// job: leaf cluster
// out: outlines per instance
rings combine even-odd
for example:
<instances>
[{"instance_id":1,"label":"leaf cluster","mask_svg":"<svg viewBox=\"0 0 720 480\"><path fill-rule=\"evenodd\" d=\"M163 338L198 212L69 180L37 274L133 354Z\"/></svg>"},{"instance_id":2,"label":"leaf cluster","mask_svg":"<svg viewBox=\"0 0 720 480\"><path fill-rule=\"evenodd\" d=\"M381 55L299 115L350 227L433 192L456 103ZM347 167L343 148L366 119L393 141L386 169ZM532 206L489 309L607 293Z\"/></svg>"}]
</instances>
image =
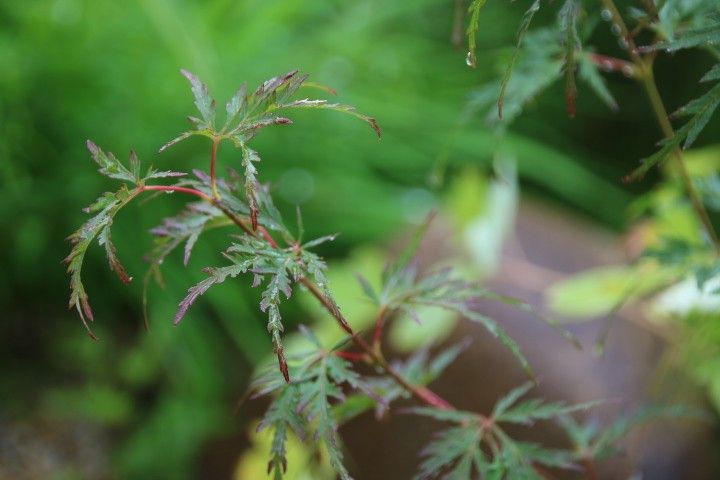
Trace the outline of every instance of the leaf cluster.
<instances>
[{"instance_id":1,"label":"leaf cluster","mask_svg":"<svg viewBox=\"0 0 720 480\"><path fill-rule=\"evenodd\" d=\"M413 260L416 251L432 217L429 217L425 223L418 229L409 245L398 259L386 267L382 275L380 292L375 292L366 280L361 279L362 288L367 297L377 305L387 317L395 313L403 314L421 323L417 310L420 307L435 307L453 312L481 325L504 345L515 357L529 376L534 377L530 364L515 341L496 321L477 311L477 303L482 300L497 301L531 313L557 330L579 348L580 344L570 332L560 327L556 322L536 314L531 306L514 298L500 295L485 288L475 281L467 281L455 275L452 268L433 269L427 272L420 272Z\"/></svg>"},{"instance_id":2,"label":"leaf cluster","mask_svg":"<svg viewBox=\"0 0 720 480\"><path fill-rule=\"evenodd\" d=\"M584 21L588 16L581 2L574 0L565 0L557 13L557 20L553 26L530 30L532 22L541 5L541 0L535 0L524 14L516 35L516 43L509 60L505 64L499 85L495 81L487 84L472 94L468 107L471 112L483 110L494 104L485 117L488 123L507 125L520 114L525 105L556 81L564 77L566 105L569 117L575 117L578 91L576 77L580 78L609 108L616 110L618 106L599 72L595 53L583 44L583 40L588 38L593 31L594 23ZM475 58L475 36L479 28L480 13L472 10L475 6L482 7L484 2L472 2L470 22L468 29L469 41L469 58Z\"/></svg>"},{"instance_id":3,"label":"leaf cluster","mask_svg":"<svg viewBox=\"0 0 720 480\"><path fill-rule=\"evenodd\" d=\"M301 244L284 224L267 187L259 183L256 163L260 161L259 154L248 146L248 142L265 126L291 124L291 120L279 113L292 109L305 108L335 110L359 118L368 123L379 136L381 132L376 120L358 112L352 106L305 98L294 98L301 88L317 88L333 94L332 90L307 81L308 76L294 71L267 80L251 93L244 83L226 104L226 119L220 126L216 117L216 104L206 84L189 71L182 70L190 85L199 116L187 117L193 127L164 145L162 151L191 136L209 137L213 145L209 172L194 170L194 176L181 179L174 185L147 185L148 180L186 175L180 172L148 170L143 176L137 155L131 151L127 167L111 153L106 153L89 141L88 147L102 175L125 182L118 191L105 193L85 211L96 214L68 238L74 246L67 258L71 289L70 306L77 309L83 322L93 338L86 319L93 320L93 315L81 277L81 272L86 250L95 238L104 246L111 267L125 283L132 280L118 259L110 231L115 215L127 204L143 192L150 190L183 191L200 197L203 201L189 203L179 214L165 219L152 232L155 237L154 247L146 257L151 265L150 272L161 283L160 267L169 254L182 245L184 264L188 263L194 246L205 230L236 224L245 231L223 254L232 264L222 267L205 269L208 277L190 289L179 307L175 322L179 322L194 301L214 285L245 272L253 272L255 287L267 279L259 308L268 314L268 326L281 366L285 370L281 340L283 326L280 311L281 294L289 297L294 283L306 278L313 280L332 303L324 273L325 265L321 258L307 250L335 237L325 237ZM218 145L227 139L242 151L242 175L229 168L228 178L218 178L215 171ZM267 231L277 233L288 246L281 249Z\"/></svg>"},{"instance_id":4,"label":"leaf cluster","mask_svg":"<svg viewBox=\"0 0 720 480\"><path fill-rule=\"evenodd\" d=\"M208 87L197 76L183 69L182 73L190 83L195 103L200 117L188 116L191 128L161 147L160 152L192 136L203 136L212 139L214 156L219 144L224 140L228 140L237 148L241 150L246 202L249 205L253 228L257 229L257 216L259 209L258 192L261 188L257 178L258 171L255 164L261 161L259 154L248 146L248 142L256 136L261 129L274 125L288 125L293 123L291 119L283 115L284 111L301 108L326 109L338 111L358 118L368 123L379 137L382 131L375 119L356 111L354 107L338 103L331 103L323 99L292 99L301 87L317 87L307 81L308 76L295 70L265 81L252 92L248 91L247 84L243 84L226 104L225 122L219 127L216 118L216 101L211 95ZM218 191L212 191L213 195L220 198ZM214 168L214 157L211 161L211 172ZM319 87L325 91L334 92L326 87Z\"/></svg>"},{"instance_id":5,"label":"leaf cluster","mask_svg":"<svg viewBox=\"0 0 720 480\"><path fill-rule=\"evenodd\" d=\"M642 408L629 415L623 416L601 428L594 422L579 424L571 415L600 406L605 402L599 401L570 405L560 402L548 402L535 398L522 400L533 385L526 384L511 391L497 402L490 415L486 417L472 412L449 411L427 408L414 408L410 412L433 418L439 421L451 423L452 427L442 430L423 452L424 460L415 479L422 480L437 478L466 479L478 474L484 479L545 479L543 468L578 470L589 464L604 460L620 453L619 443L633 428L657 418L686 418L698 420L706 420L706 415L696 409L682 405L668 406L655 405ZM508 425L531 425L538 421L554 421L564 430L570 443L570 449L546 448L537 444L514 439L503 430Z\"/></svg>"},{"instance_id":6,"label":"leaf cluster","mask_svg":"<svg viewBox=\"0 0 720 480\"><path fill-rule=\"evenodd\" d=\"M301 355L289 358L289 367L293 380L288 383L278 373L276 369L272 369L260 375L251 387L256 396L273 395L274 399L258 427L259 431L270 427L273 432L273 439L268 466L268 472L272 472L276 480L282 479L286 468L286 444L288 432L293 432L301 440L309 438L322 444L332 467L342 480L347 480L351 478L343 462L342 443L337 431L341 421L334 407L347 401L345 390L373 395L372 390L352 367L350 363L335 354L338 348L345 344L346 340L330 349L323 348L317 338L307 329L302 329L303 333L310 342L312 348Z\"/></svg>"},{"instance_id":7,"label":"leaf cluster","mask_svg":"<svg viewBox=\"0 0 720 480\"><path fill-rule=\"evenodd\" d=\"M688 241L687 239L670 236L657 245L646 249L643 253L643 257L656 260L662 266L678 268L682 272L695 278L698 289L702 292L710 280L720 275L720 264L715 254L704 245ZM711 293L720 293L720 289L716 289Z\"/></svg>"},{"instance_id":8,"label":"leaf cluster","mask_svg":"<svg viewBox=\"0 0 720 480\"><path fill-rule=\"evenodd\" d=\"M414 408L411 413L433 418L439 421L452 423L452 427L441 431L437 436L423 451L424 460L415 479L422 480L437 478L466 479L478 475L485 479L540 479L544 478L536 468L540 466L555 468L572 468L574 460L571 451L545 448L537 444L515 440L504 431L504 425L530 425L536 422L555 419L596 406L601 402L592 402L575 405L567 405L563 403L549 403L538 399L520 400L532 388L532 384L526 384L511 391L497 402L490 415L486 417L473 412L447 411L429 408Z\"/></svg>"},{"instance_id":9,"label":"leaf cluster","mask_svg":"<svg viewBox=\"0 0 720 480\"><path fill-rule=\"evenodd\" d=\"M124 182L117 191L104 193L92 204L84 209L84 213L95 214L67 238L72 244L71 253L64 259L70 278L70 295L69 306L76 309L90 336L96 338L87 321L93 321L94 317L89 298L82 280L82 269L87 250L96 238L105 251L110 267L124 283L129 283L132 279L118 258L116 248L112 241L111 230L114 219L120 210L141 193L146 182L152 179L183 176L184 172L158 171L150 167L143 176L141 172L140 161L133 150L129 155L129 167L124 165L110 152L105 152L88 139L87 146L100 174L107 177Z\"/></svg>"}]
</instances>

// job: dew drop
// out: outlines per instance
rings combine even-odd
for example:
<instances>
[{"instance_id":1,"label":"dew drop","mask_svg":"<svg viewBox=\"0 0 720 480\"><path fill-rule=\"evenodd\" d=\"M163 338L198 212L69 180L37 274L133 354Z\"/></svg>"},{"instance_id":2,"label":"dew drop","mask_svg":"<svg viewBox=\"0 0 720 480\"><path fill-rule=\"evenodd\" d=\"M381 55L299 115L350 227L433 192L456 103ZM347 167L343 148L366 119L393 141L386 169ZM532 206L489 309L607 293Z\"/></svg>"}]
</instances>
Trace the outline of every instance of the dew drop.
<instances>
[{"instance_id":1,"label":"dew drop","mask_svg":"<svg viewBox=\"0 0 720 480\"><path fill-rule=\"evenodd\" d=\"M608 60L602 60L601 63L601 68L606 71L612 71L614 66L612 61Z\"/></svg>"},{"instance_id":2,"label":"dew drop","mask_svg":"<svg viewBox=\"0 0 720 480\"><path fill-rule=\"evenodd\" d=\"M621 31L621 27L618 24L614 23L613 23L611 27L611 31L615 36L620 35Z\"/></svg>"},{"instance_id":3,"label":"dew drop","mask_svg":"<svg viewBox=\"0 0 720 480\"><path fill-rule=\"evenodd\" d=\"M474 69L477 65L477 60L475 55L472 51L468 51L466 57L466 64Z\"/></svg>"},{"instance_id":4,"label":"dew drop","mask_svg":"<svg viewBox=\"0 0 720 480\"><path fill-rule=\"evenodd\" d=\"M622 74L627 77L633 77L635 73L634 70L633 66L629 65L626 65L622 67Z\"/></svg>"},{"instance_id":5,"label":"dew drop","mask_svg":"<svg viewBox=\"0 0 720 480\"><path fill-rule=\"evenodd\" d=\"M628 42L625 38L622 37L618 39L618 44L621 49L626 50L627 50L629 45Z\"/></svg>"},{"instance_id":6,"label":"dew drop","mask_svg":"<svg viewBox=\"0 0 720 480\"><path fill-rule=\"evenodd\" d=\"M610 21L612 18L612 13L611 11L607 9L603 9L600 14L602 19L605 21Z\"/></svg>"}]
</instances>

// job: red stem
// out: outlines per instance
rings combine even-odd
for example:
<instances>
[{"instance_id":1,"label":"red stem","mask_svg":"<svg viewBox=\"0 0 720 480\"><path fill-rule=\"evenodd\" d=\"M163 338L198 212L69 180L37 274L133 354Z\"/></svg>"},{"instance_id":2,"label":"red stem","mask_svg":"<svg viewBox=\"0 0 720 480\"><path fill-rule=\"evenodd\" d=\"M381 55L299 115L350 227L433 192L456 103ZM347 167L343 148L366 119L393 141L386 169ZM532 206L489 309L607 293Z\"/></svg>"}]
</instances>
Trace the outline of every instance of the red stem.
<instances>
[{"instance_id":1,"label":"red stem","mask_svg":"<svg viewBox=\"0 0 720 480\"><path fill-rule=\"evenodd\" d=\"M276 242L269 233L263 226L258 226L257 230L264 238L272 248L278 248L278 244Z\"/></svg>"},{"instance_id":2,"label":"red stem","mask_svg":"<svg viewBox=\"0 0 720 480\"><path fill-rule=\"evenodd\" d=\"M591 53L590 58L593 63L602 69L610 71L620 72L624 74L628 74L635 75L636 67L632 62L626 61L618 58L595 53Z\"/></svg>"},{"instance_id":3,"label":"red stem","mask_svg":"<svg viewBox=\"0 0 720 480\"><path fill-rule=\"evenodd\" d=\"M385 322L385 315L386 311L383 306L378 314L375 326L373 337L373 346L375 349L379 349L381 342L384 324Z\"/></svg>"},{"instance_id":4,"label":"red stem","mask_svg":"<svg viewBox=\"0 0 720 480\"><path fill-rule=\"evenodd\" d=\"M588 457L582 460L583 468L585 470L586 480L597 480L597 474L594 463L593 458Z\"/></svg>"},{"instance_id":5,"label":"red stem","mask_svg":"<svg viewBox=\"0 0 720 480\"><path fill-rule=\"evenodd\" d=\"M213 202L212 198L206 194L198 190L190 188L184 187L175 186L155 185L144 185L141 190L144 191L155 191L176 192L180 192L194 195L199 197L209 202Z\"/></svg>"},{"instance_id":6,"label":"red stem","mask_svg":"<svg viewBox=\"0 0 720 480\"><path fill-rule=\"evenodd\" d=\"M333 353L339 357L351 361L363 361L367 359L367 356L363 353L352 352L342 351L337 351Z\"/></svg>"},{"instance_id":7,"label":"red stem","mask_svg":"<svg viewBox=\"0 0 720 480\"><path fill-rule=\"evenodd\" d=\"M362 336L357 335L334 303L326 297L320 289L313 282L306 278L299 280L336 320L342 329L351 336L353 342L371 358L375 364L379 366L403 388L421 401L435 408L446 410L456 410L451 404L424 386L420 385L413 385L390 365L384 357L373 349Z\"/></svg>"}]
</instances>

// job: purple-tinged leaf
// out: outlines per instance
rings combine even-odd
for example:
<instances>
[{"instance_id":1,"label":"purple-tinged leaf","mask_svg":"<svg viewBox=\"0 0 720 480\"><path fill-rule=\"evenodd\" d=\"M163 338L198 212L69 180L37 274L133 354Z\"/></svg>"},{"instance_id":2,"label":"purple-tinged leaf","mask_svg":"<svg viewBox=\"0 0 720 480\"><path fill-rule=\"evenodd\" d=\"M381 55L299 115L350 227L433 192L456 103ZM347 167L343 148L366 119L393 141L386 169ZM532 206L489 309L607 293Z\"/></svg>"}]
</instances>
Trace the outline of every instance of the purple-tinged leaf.
<instances>
[{"instance_id":1,"label":"purple-tinged leaf","mask_svg":"<svg viewBox=\"0 0 720 480\"><path fill-rule=\"evenodd\" d=\"M87 147L91 154L94 161L98 164L100 173L111 178L125 181L135 183L139 180L133 173L120 163L118 159L110 152L106 153L90 140L87 140ZM134 152L131 152L131 163L132 165Z\"/></svg>"},{"instance_id":2,"label":"purple-tinged leaf","mask_svg":"<svg viewBox=\"0 0 720 480\"><path fill-rule=\"evenodd\" d=\"M181 72L184 77L190 82L193 95L195 99L195 104L202 117L204 123L204 127L209 128L214 128L215 116L215 101L210 95L208 87L196 76L187 70L182 69Z\"/></svg>"},{"instance_id":3,"label":"purple-tinged leaf","mask_svg":"<svg viewBox=\"0 0 720 480\"><path fill-rule=\"evenodd\" d=\"M246 272L249 266L250 265L246 262L218 268L210 267L204 270L210 276L189 289L186 296L180 303L173 322L176 326L182 319L186 314L188 310L196 300L214 285L222 283L229 277L233 278L242 273Z\"/></svg>"},{"instance_id":4,"label":"purple-tinged leaf","mask_svg":"<svg viewBox=\"0 0 720 480\"><path fill-rule=\"evenodd\" d=\"M98 236L99 243L105 247L106 254L110 267L118 276L123 283L128 284L132 281L132 277L129 277L125 268L119 260L117 256L116 248L111 239L111 231L110 229L111 223L109 223L103 227Z\"/></svg>"},{"instance_id":5,"label":"purple-tinged leaf","mask_svg":"<svg viewBox=\"0 0 720 480\"><path fill-rule=\"evenodd\" d=\"M227 115L225 127L229 126L237 117L243 118L247 107L247 84L244 82L226 105L226 111Z\"/></svg>"},{"instance_id":6,"label":"purple-tinged leaf","mask_svg":"<svg viewBox=\"0 0 720 480\"><path fill-rule=\"evenodd\" d=\"M279 109L292 108L312 108L333 110L353 116L362 120L369 124L378 137L381 138L382 134L381 128L375 118L357 112L356 108L350 105L334 103L329 103L325 100L319 100L301 99L289 103L277 105Z\"/></svg>"},{"instance_id":7,"label":"purple-tinged leaf","mask_svg":"<svg viewBox=\"0 0 720 480\"><path fill-rule=\"evenodd\" d=\"M174 145L195 134L196 133L192 131L188 131L183 133L179 136L171 140L165 144L159 149L159 153L163 152Z\"/></svg>"},{"instance_id":8,"label":"purple-tinged leaf","mask_svg":"<svg viewBox=\"0 0 720 480\"><path fill-rule=\"evenodd\" d=\"M174 171L154 171L151 169L148 174L144 179L145 180L155 179L159 178L182 177L188 174L184 172Z\"/></svg>"}]
</instances>

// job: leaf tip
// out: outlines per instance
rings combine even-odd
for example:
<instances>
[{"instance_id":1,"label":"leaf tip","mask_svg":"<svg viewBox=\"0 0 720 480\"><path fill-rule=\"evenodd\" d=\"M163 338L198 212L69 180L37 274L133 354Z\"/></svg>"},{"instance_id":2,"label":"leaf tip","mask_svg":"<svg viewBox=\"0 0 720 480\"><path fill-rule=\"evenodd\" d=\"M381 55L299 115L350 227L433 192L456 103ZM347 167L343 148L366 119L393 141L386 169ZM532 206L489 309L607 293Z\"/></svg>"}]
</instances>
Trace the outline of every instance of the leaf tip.
<instances>
[{"instance_id":1,"label":"leaf tip","mask_svg":"<svg viewBox=\"0 0 720 480\"><path fill-rule=\"evenodd\" d=\"M382 131L380 126L376 119L373 117L368 117L368 122L378 137L378 138L382 138Z\"/></svg>"},{"instance_id":2,"label":"leaf tip","mask_svg":"<svg viewBox=\"0 0 720 480\"><path fill-rule=\"evenodd\" d=\"M288 365L286 360L282 346L277 346L275 350L278 361L280 371L286 383L290 383L291 382L290 378Z\"/></svg>"}]
</instances>

